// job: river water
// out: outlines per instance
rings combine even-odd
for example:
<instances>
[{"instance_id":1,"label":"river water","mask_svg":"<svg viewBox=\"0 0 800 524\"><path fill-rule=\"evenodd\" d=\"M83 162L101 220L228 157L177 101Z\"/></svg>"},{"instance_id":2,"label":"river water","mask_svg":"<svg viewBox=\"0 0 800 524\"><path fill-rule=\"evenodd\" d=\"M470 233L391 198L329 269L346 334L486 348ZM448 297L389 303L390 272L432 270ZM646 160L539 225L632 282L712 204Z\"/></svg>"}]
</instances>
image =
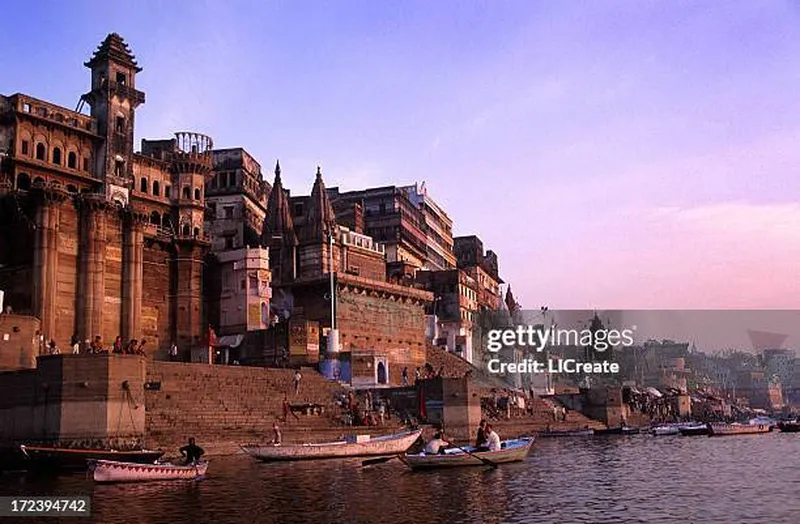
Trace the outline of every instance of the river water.
<instances>
[{"instance_id":1,"label":"river water","mask_svg":"<svg viewBox=\"0 0 800 524\"><path fill-rule=\"evenodd\" d=\"M503 465L496 469L482 467L412 473L396 460L362 469L360 460L262 464L244 456L212 458L206 481L118 485L95 485L81 473L50 478L33 477L13 472L0 476L0 495L91 495L92 519L63 519L67 522L233 524L274 523L506 523L726 523L745 522L800 523L800 434L773 434L714 438L694 437L609 436L568 439L539 439L525 462ZM52 522L56 519L27 518L23 522Z\"/></svg>"}]
</instances>

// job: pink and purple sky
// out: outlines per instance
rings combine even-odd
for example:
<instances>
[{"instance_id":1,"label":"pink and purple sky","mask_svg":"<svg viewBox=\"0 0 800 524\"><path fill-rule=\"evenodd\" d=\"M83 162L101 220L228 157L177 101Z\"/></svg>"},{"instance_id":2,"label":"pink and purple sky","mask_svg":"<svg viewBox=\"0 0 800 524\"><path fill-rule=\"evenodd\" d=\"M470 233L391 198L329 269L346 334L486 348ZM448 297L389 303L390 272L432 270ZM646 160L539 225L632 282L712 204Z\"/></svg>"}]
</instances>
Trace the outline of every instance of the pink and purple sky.
<instances>
[{"instance_id":1,"label":"pink and purple sky","mask_svg":"<svg viewBox=\"0 0 800 524\"><path fill-rule=\"evenodd\" d=\"M316 164L321 164L327 185L349 189L426 181L430 194L450 212L457 235L478 234L500 257L501 273L524 306L532 308L800 308L800 11L797 2L769 1L425 2L219 2L30 2L5 4L0 43L0 94L22 92L73 108L90 81L83 63L108 32L120 32L145 68L136 81L148 98L137 114L137 137L160 138L185 129L212 134L218 147L243 146L259 160L269 177L276 158L281 160L285 185L298 195L310 191Z\"/></svg>"}]
</instances>

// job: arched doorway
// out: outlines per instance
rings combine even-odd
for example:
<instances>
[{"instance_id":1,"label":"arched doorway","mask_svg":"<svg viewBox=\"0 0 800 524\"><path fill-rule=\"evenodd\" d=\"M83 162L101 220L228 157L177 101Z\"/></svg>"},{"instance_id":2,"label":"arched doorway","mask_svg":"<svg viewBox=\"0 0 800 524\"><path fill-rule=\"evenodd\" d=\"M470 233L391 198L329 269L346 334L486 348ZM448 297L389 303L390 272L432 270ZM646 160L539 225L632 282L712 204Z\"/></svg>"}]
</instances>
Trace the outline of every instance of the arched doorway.
<instances>
[{"instance_id":1,"label":"arched doorway","mask_svg":"<svg viewBox=\"0 0 800 524\"><path fill-rule=\"evenodd\" d=\"M388 376L386 364L382 361L379 361L377 365L376 371L377 375L377 384L388 384Z\"/></svg>"}]
</instances>

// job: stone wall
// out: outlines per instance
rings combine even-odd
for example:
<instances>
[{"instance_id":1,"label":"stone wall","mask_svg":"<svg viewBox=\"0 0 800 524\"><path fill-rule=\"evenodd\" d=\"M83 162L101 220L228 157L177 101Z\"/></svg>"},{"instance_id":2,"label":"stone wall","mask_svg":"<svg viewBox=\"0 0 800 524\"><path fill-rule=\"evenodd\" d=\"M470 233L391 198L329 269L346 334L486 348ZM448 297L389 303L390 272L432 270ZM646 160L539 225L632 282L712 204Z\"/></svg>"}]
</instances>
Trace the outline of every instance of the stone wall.
<instances>
[{"instance_id":1,"label":"stone wall","mask_svg":"<svg viewBox=\"0 0 800 524\"><path fill-rule=\"evenodd\" d=\"M36 317L0 313L0 371L8 371L35 368L39 349L38 335L40 326L40 321Z\"/></svg>"}]
</instances>

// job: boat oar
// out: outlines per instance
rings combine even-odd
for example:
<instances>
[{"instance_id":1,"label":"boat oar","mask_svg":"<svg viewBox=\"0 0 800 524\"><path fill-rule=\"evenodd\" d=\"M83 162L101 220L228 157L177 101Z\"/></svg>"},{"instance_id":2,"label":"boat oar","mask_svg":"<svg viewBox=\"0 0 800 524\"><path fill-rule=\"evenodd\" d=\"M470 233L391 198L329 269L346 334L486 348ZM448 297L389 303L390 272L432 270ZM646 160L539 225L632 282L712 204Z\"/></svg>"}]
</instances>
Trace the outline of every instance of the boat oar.
<instances>
[{"instance_id":1,"label":"boat oar","mask_svg":"<svg viewBox=\"0 0 800 524\"><path fill-rule=\"evenodd\" d=\"M482 457L476 454L470 452L464 448L456 445L455 444L451 444L453 447L458 449L471 456L492 467L493 468L497 468L498 464Z\"/></svg>"},{"instance_id":2,"label":"boat oar","mask_svg":"<svg viewBox=\"0 0 800 524\"><path fill-rule=\"evenodd\" d=\"M362 467L378 464L384 463L400 457L397 455L392 455L394 456L384 457L362 461Z\"/></svg>"}]
</instances>

